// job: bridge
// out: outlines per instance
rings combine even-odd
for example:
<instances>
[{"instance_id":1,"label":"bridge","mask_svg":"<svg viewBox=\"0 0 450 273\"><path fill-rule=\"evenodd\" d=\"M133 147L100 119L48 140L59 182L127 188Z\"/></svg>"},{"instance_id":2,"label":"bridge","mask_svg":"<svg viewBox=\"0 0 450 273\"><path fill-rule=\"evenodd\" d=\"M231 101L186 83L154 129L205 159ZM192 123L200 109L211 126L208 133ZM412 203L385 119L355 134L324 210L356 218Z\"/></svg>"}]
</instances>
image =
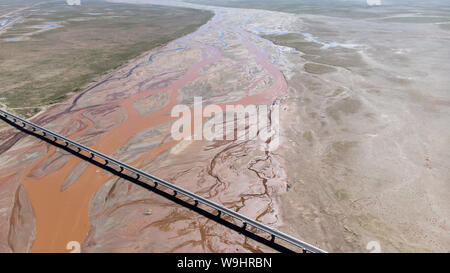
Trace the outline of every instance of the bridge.
<instances>
[{"instance_id":1,"label":"bridge","mask_svg":"<svg viewBox=\"0 0 450 273\"><path fill-rule=\"evenodd\" d=\"M153 191L168 198L177 203L197 212L218 222L274 249L283 252L292 252L295 251L274 241L277 239L281 240L293 247L300 248L303 253L324 253L325 251L321 249L252 219L180 187L149 174L83 145L60 135L35 124L10 113L0 110L0 119L28 134L30 134L69 152L91 163L108 170L120 177L128 179L134 183ZM242 225L240 227L224 219L224 215L236 220ZM216 212L215 216L198 206L202 205ZM269 235L270 240L255 233L259 230ZM191 202L184 201L179 198L180 195L188 198ZM172 193L170 195L166 191L162 191L157 187L160 186ZM143 181L148 181L153 184L151 185Z\"/></svg>"}]
</instances>

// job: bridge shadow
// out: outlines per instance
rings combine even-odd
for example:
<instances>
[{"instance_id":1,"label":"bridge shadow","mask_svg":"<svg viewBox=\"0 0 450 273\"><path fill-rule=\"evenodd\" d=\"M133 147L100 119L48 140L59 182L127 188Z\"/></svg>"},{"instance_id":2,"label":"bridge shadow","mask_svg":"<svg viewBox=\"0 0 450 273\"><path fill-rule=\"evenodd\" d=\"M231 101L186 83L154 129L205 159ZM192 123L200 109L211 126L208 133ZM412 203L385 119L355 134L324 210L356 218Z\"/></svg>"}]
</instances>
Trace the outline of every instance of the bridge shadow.
<instances>
[{"instance_id":1,"label":"bridge shadow","mask_svg":"<svg viewBox=\"0 0 450 273\"><path fill-rule=\"evenodd\" d=\"M145 182L139 180L132 176L118 170L102 162L100 162L89 156L75 150L70 147L48 138L38 133L23 127L8 119L0 115L0 119L1 119L12 126L25 133L33 136L39 139L70 153L75 156L92 164L117 176L143 188L149 191L159 195L167 199L184 207L220 224L245 236L253 240L269 247L277 251L284 253L295 253L295 251L280 244L270 239L264 237L227 220L195 204L190 203L177 197L171 193L169 193Z\"/></svg>"}]
</instances>

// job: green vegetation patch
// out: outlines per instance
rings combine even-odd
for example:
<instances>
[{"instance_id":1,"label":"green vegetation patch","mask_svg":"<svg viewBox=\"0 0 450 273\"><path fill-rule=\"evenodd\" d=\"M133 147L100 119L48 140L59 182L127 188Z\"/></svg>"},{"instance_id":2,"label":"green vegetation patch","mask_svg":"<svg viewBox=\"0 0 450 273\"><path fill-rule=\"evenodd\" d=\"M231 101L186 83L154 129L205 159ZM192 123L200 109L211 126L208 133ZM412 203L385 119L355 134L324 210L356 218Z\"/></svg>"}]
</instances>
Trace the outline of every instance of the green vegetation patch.
<instances>
[{"instance_id":1,"label":"green vegetation patch","mask_svg":"<svg viewBox=\"0 0 450 273\"><path fill-rule=\"evenodd\" d=\"M165 44L172 40L192 32L211 18L213 14L209 11L148 5L114 4L101 1L83 1L82 6L68 6L62 1L47 3L32 8L40 10L32 13L0 33L0 102L21 115L28 117L39 111L40 107L61 101L72 93L81 90L100 77L147 51ZM45 25L54 24L61 27L50 29L38 29L35 25ZM19 38L19 41L6 41L11 38Z\"/></svg>"},{"instance_id":2,"label":"green vegetation patch","mask_svg":"<svg viewBox=\"0 0 450 273\"><path fill-rule=\"evenodd\" d=\"M323 65L314 63L306 63L304 66L305 71L309 73L318 74L324 74L333 72L337 71L337 69L333 67Z\"/></svg>"}]
</instances>

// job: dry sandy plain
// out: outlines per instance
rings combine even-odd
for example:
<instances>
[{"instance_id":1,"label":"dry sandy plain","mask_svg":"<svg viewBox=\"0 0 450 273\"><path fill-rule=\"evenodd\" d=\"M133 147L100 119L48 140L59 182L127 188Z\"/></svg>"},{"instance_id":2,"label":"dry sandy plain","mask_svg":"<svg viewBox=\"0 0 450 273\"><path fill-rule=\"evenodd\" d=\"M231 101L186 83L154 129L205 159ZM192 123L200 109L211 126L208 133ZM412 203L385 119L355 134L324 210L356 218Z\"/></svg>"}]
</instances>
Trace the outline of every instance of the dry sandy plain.
<instances>
[{"instance_id":1,"label":"dry sandy plain","mask_svg":"<svg viewBox=\"0 0 450 273\"><path fill-rule=\"evenodd\" d=\"M216 16L197 31L145 55L106 77L104 83L80 93L37 117L33 121L82 143L288 233L328 251L345 252L366 252L368 242L377 241L385 252L450 251L450 179L449 80L450 67L442 59L448 57L450 32L436 24L391 23L388 28L382 21L338 18L316 15L303 16L278 12L201 6L164 1L165 5L179 5L213 10ZM85 252L255 252L272 250L148 191L107 173L47 144L12 130L2 134L0 149L0 251L66 251L68 241L79 241ZM193 95L202 95L207 103L228 104L280 104L282 141L279 150L268 153L260 152L257 139L246 141L174 141L170 136L170 109L178 103L191 104Z\"/></svg>"}]
</instances>

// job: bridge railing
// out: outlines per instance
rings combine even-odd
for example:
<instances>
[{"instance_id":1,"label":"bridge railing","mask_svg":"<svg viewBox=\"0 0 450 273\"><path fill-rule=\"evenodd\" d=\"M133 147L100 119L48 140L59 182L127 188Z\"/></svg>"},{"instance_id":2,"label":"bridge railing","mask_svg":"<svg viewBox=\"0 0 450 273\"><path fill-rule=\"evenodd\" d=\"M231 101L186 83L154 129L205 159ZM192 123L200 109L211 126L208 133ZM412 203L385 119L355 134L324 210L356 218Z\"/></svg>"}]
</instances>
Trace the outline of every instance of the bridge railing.
<instances>
[{"instance_id":1,"label":"bridge railing","mask_svg":"<svg viewBox=\"0 0 450 273\"><path fill-rule=\"evenodd\" d=\"M126 170L136 175L137 180L142 177L154 182L156 186L161 185L173 191L174 195L181 194L193 200L197 206L199 203L218 211L219 218L223 213L242 222L244 229L249 225L254 227L271 235L272 242L276 238L280 239L300 248L305 252L318 253L322 253L326 252L321 249L282 232L234 211L227 208L215 202L209 200L187 190L140 170L99 152L67 138L17 116L0 109L0 113L3 117L12 121L17 124L19 124L24 128L28 126L33 132L40 131L43 136L51 136L55 142L60 141L64 142L66 146L70 145L78 149L78 153L84 151L90 154L92 158L97 157L105 161L105 164L113 163L120 168L120 172Z\"/></svg>"}]
</instances>

